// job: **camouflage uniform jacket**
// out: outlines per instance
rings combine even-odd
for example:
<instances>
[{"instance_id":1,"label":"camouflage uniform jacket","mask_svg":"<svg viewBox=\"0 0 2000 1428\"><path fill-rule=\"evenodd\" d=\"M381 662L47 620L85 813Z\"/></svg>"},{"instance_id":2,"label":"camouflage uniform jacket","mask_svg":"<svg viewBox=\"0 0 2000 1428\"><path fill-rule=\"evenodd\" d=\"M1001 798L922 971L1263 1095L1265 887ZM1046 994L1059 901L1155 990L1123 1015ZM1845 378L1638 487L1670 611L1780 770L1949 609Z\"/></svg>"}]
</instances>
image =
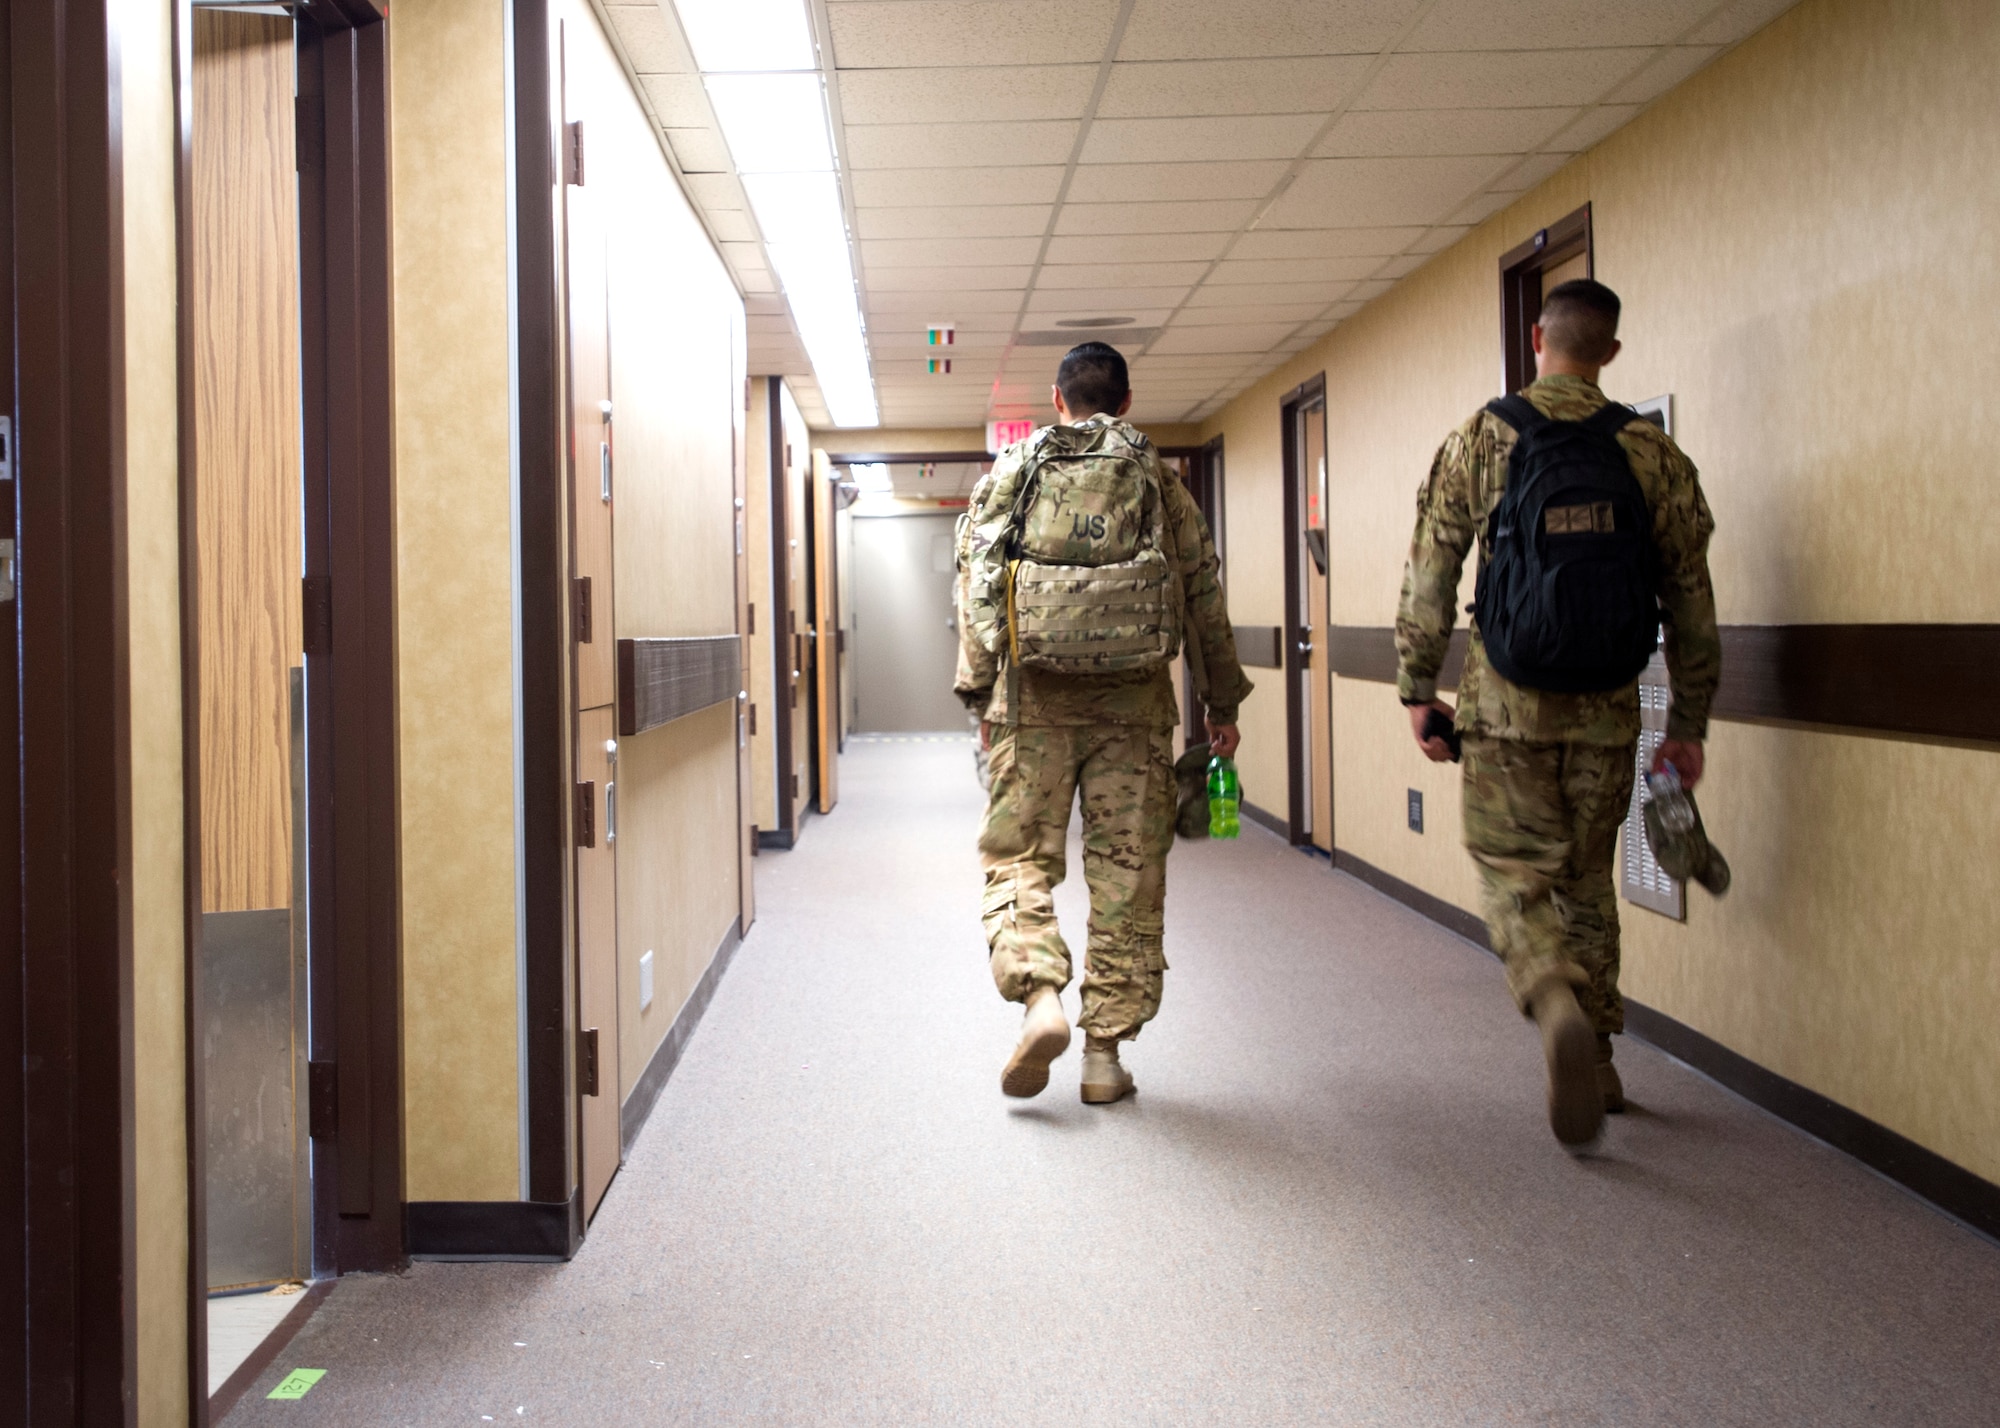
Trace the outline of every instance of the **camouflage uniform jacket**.
<instances>
[{"instance_id":1,"label":"camouflage uniform jacket","mask_svg":"<svg viewBox=\"0 0 2000 1428\"><path fill-rule=\"evenodd\" d=\"M1454 621L1463 559L1478 535L1481 569L1485 563L1484 530L1505 486L1515 431L1484 410L1445 438L1418 498L1417 520L1395 628L1399 695L1407 703L1432 699ZM1670 737L1698 740L1706 737L1710 706L1719 678L1721 652L1706 552L1714 524L1693 464L1659 428L1642 420L1629 423L1618 435L1652 514L1672 700L1667 722ZM1458 728L1471 734L1522 740L1616 745L1635 741L1640 725L1636 683L1608 693L1577 694L1531 690L1502 679L1488 663L1475 625L1459 691ZM1582 420L1608 402L1594 382L1560 374L1535 381L1522 392L1541 412L1557 420Z\"/></svg>"},{"instance_id":2,"label":"camouflage uniform jacket","mask_svg":"<svg viewBox=\"0 0 2000 1428\"><path fill-rule=\"evenodd\" d=\"M1108 674L1064 674L1024 667L1017 677L1020 710L1008 709L1004 659L972 642L961 610L959 657L954 689L969 708L992 722L1044 726L1135 724L1171 728L1180 720L1170 666ZM1198 643L1203 668L1196 671L1196 691L1216 723L1235 723L1239 705L1252 688L1238 661L1212 538L1198 507L1176 474L1154 458L1165 505L1169 555L1178 565L1185 597L1184 645ZM969 500L975 516L996 484L1017 470L1034 441L1033 436L1004 450ZM1112 422L1117 419L1099 414L1077 425ZM1150 451L1144 436L1128 429L1127 435ZM959 569L965 569L965 552L959 552Z\"/></svg>"}]
</instances>

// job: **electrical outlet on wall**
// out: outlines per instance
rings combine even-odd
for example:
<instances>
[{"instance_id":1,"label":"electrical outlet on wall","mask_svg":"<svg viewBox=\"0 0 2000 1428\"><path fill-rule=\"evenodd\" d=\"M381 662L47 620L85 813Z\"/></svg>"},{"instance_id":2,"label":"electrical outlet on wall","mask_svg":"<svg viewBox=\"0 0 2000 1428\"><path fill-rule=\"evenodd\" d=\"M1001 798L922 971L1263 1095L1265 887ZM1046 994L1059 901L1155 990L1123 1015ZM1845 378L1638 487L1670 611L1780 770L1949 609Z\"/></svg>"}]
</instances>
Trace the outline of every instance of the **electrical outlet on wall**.
<instances>
[{"instance_id":1,"label":"electrical outlet on wall","mask_svg":"<svg viewBox=\"0 0 2000 1428\"><path fill-rule=\"evenodd\" d=\"M1407 789L1407 812L1408 826L1411 831L1422 834L1424 830L1423 795L1421 791L1414 789Z\"/></svg>"},{"instance_id":2,"label":"electrical outlet on wall","mask_svg":"<svg viewBox=\"0 0 2000 1428\"><path fill-rule=\"evenodd\" d=\"M639 1003L641 1012L649 1008L654 998L654 952L648 949L639 960Z\"/></svg>"}]
</instances>

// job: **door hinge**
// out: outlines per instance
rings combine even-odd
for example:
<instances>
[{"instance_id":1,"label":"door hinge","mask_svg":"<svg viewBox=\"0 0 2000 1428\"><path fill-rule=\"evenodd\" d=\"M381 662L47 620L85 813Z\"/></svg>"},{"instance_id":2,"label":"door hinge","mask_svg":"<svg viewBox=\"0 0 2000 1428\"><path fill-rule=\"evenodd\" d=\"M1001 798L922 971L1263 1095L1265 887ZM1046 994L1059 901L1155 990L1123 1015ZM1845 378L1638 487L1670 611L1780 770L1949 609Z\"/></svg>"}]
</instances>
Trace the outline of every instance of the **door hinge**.
<instances>
[{"instance_id":1,"label":"door hinge","mask_svg":"<svg viewBox=\"0 0 2000 1428\"><path fill-rule=\"evenodd\" d=\"M599 1028L592 1027L582 1030L579 1037L579 1067L578 1071L581 1094L594 1097L599 1095Z\"/></svg>"},{"instance_id":2,"label":"door hinge","mask_svg":"<svg viewBox=\"0 0 2000 1428\"><path fill-rule=\"evenodd\" d=\"M835 654L846 654L846 629L837 629L835 635Z\"/></svg>"},{"instance_id":3,"label":"door hinge","mask_svg":"<svg viewBox=\"0 0 2000 1428\"><path fill-rule=\"evenodd\" d=\"M756 607L754 602L747 604L747 628L746 633L754 635L756 631Z\"/></svg>"},{"instance_id":4,"label":"door hinge","mask_svg":"<svg viewBox=\"0 0 2000 1428\"><path fill-rule=\"evenodd\" d=\"M313 1061L308 1063L308 1114L309 1136L314 1139L334 1139L337 1134L338 1112L338 1085L337 1064L329 1061Z\"/></svg>"},{"instance_id":5,"label":"door hinge","mask_svg":"<svg viewBox=\"0 0 2000 1428\"><path fill-rule=\"evenodd\" d=\"M594 848L596 844L596 819L595 815L596 793L594 781L584 781L575 785L575 834L577 847Z\"/></svg>"},{"instance_id":6,"label":"door hinge","mask_svg":"<svg viewBox=\"0 0 2000 1428\"><path fill-rule=\"evenodd\" d=\"M789 776L789 795L791 799L796 800L799 795L799 779L797 774L794 773Z\"/></svg>"},{"instance_id":7,"label":"door hinge","mask_svg":"<svg viewBox=\"0 0 2000 1428\"><path fill-rule=\"evenodd\" d=\"M581 643L593 643L593 605L591 576L575 577L572 582L573 602L573 625L576 642Z\"/></svg>"},{"instance_id":8,"label":"door hinge","mask_svg":"<svg viewBox=\"0 0 2000 1428\"><path fill-rule=\"evenodd\" d=\"M584 137L584 126L582 120L567 122L564 127L563 158L565 184L585 186Z\"/></svg>"},{"instance_id":9,"label":"door hinge","mask_svg":"<svg viewBox=\"0 0 2000 1428\"><path fill-rule=\"evenodd\" d=\"M748 731L751 736L756 736L758 731L757 724L757 707L754 703L748 706Z\"/></svg>"},{"instance_id":10,"label":"door hinge","mask_svg":"<svg viewBox=\"0 0 2000 1428\"><path fill-rule=\"evenodd\" d=\"M324 110L320 103L305 96L297 96L295 100L295 168L299 171L315 170L323 166L324 140Z\"/></svg>"},{"instance_id":11,"label":"door hinge","mask_svg":"<svg viewBox=\"0 0 2000 1428\"><path fill-rule=\"evenodd\" d=\"M309 575L302 578L302 634L303 652L309 656L323 656L332 654L332 618L330 578L324 575Z\"/></svg>"}]
</instances>

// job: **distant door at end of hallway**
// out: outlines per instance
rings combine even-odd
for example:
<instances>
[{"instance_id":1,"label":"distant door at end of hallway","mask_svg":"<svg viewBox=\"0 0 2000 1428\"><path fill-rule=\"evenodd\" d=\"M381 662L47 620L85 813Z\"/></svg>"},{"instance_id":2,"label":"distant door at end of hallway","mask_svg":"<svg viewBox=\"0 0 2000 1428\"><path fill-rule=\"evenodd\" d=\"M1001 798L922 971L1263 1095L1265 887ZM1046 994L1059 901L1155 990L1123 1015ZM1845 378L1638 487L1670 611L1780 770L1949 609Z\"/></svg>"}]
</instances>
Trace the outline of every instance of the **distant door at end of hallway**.
<instances>
[{"instance_id":1,"label":"distant door at end of hallway","mask_svg":"<svg viewBox=\"0 0 2000 1428\"><path fill-rule=\"evenodd\" d=\"M857 518L853 523L854 648L852 652L858 730L876 732L964 730L966 711L953 692L958 643L953 597L953 514Z\"/></svg>"}]
</instances>

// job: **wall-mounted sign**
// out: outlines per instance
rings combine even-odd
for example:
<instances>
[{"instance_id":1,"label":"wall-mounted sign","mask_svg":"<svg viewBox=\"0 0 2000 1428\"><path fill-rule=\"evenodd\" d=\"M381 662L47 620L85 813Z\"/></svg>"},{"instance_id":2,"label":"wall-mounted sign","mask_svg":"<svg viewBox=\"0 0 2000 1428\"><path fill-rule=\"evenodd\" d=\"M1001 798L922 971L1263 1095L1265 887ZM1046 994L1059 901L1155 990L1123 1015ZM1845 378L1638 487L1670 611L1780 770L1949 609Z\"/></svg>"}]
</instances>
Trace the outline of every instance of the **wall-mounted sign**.
<instances>
[{"instance_id":1,"label":"wall-mounted sign","mask_svg":"<svg viewBox=\"0 0 2000 1428\"><path fill-rule=\"evenodd\" d=\"M949 374L952 369L952 361L948 358L929 358L927 362L927 371L931 374L936 375Z\"/></svg>"},{"instance_id":2,"label":"wall-mounted sign","mask_svg":"<svg viewBox=\"0 0 2000 1428\"><path fill-rule=\"evenodd\" d=\"M987 450L997 454L1006 446L1029 437L1038 425L1032 417L991 421L987 422Z\"/></svg>"},{"instance_id":3,"label":"wall-mounted sign","mask_svg":"<svg viewBox=\"0 0 2000 1428\"><path fill-rule=\"evenodd\" d=\"M950 323L931 324L927 329L927 345L934 347L955 345L955 325Z\"/></svg>"}]
</instances>

